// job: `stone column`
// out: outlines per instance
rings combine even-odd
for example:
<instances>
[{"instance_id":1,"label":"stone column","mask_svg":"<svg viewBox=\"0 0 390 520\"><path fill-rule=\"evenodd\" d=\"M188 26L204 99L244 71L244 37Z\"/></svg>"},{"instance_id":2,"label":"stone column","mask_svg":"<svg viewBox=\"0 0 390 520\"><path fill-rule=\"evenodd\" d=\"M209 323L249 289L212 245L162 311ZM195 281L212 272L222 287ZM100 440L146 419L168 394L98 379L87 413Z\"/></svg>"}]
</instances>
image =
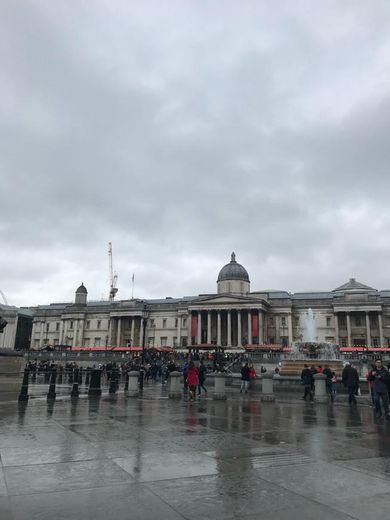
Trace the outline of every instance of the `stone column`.
<instances>
[{"instance_id":1,"label":"stone column","mask_svg":"<svg viewBox=\"0 0 390 520\"><path fill-rule=\"evenodd\" d=\"M40 340L39 345L41 346L38 348L42 349L43 347L43 336L44 334L45 322L41 321L40 324L41 329L40 330Z\"/></svg>"},{"instance_id":2,"label":"stone column","mask_svg":"<svg viewBox=\"0 0 390 520\"><path fill-rule=\"evenodd\" d=\"M351 327L350 318L350 314L351 313L347 312L347 328L348 342L348 346L351 346L352 341L351 336Z\"/></svg>"},{"instance_id":3,"label":"stone column","mask_svg":"<svg viewBox=\"0 0 390 520\"><path fill-rule=\"evenodd\" d=\"M135 332L135 318L133 315L131 325L131 346L134 346Z\"/></svg>"},{"instance_id":4,"label":"stone column","mask_svg":"<svg viewBox=\"0 0 390 520\"><path fill-rule=\"evenodd\" d=\"M182 316L178 315L177 336L177 346L180 347L181 345L181 317Z\"/></svg>"},{"instance_id":5,"label":"stone column","mask_svg":"<svg viewBox=\"0 0 390 520\"><path fill-rule=\"evenodd\" d=\"M288 320L288 342L289 346L291 346L293 342L292 322L292 317L291 313L289 313L287 318Z\"/></svg>"},{"instance_id":6,"label":"stone column","mask_svg":"<svg viewBox=\"0 0 390 520\"><path fill-rule=\"evenodd\" d=\"M197 343L200 344L202 343L201 330L202 332L201 325L201 318L202 316L201 311L198 311L198 315L197 332Z\"/></svg>"},{"instance_id":7,"label":"stone column","mask_svg":"<svg viewBox=\"0 0 390 520\"><path fill-rule=\"evenodd\" d=\"M67 332L67 320L64 320L63 325L63 340L62 338L63 344L65 344L65 340Z\"/></svg>"},{"instance_id":8,"label":"stone column","mask_svg":"<svg viewBox=\"0 0 390 520\"><path fill-rule=\"evenodd\" d=\"M109 336L108 343L109 341L109 346L113 346L113 338L114 328L115 318L110 318L109 321Z\"/></svg>"},{"instance_id":9,"label":"stone column","mask_svg":"<svg viewBox=\"0 0 390 520\"><path fill-rule=\"evenodd\" d=\"M371 346L371 337L370 320L369 313L370 312L366 311L366 326L367 344L366 342L367 347Z\"/></svg>"},{"instance_id":10,"label":"stone column","mask_svg":"<svg viewBox=\"0 0 390 520\"><path fill-rule=\"evenodd\" d=\"M217 313L217 346L221 346L221 311L218 310Z\"/></svg>"},{"instance_id":11,"label":"stone column","mask_svg":"<svg viewBox=\"0 0 390 520\"><path fill-rule=\"evenodd\" d=\"M241 312L239 309L237 312L237 346L241 346L242 344L242 331L241 316Z\"/></svg>"},{"instance_id":12,"label":"stone column","mask_svg":"<svg viewBox=\"0 0 390 520\"><path fill-rule=\"evenodd\" d=\"M80 327L79 332L80 330L79 337L79 345L82 346L83 346L83 341L84 329L84 325L85 321L86 320L82 319L80 321Z\"/></svg>"},{"instance_id":13,"label":"stone column","mask_svg":"<svg viewBox=\"0 0 390 520\"><path fill-rule=\"evenodd\" d=\"M59 343L60 345L63 344L63 334L64 322L61 318L59 333Z\"/></svg>"},{"instance_id":14,"label":"stone column","mask_svg":"<svg viewBox=\"0 0 390 520\"><path fill-rule=\"evenodd\" d=\"M73 337L73 347L75 347L77 342L77 337L78 323L78 319L74 320Z\"/></svg>"},{"instance_id":15,"label":"stone column","mask_svg":"<svg viewBox=\"0 0 390 520\"><path fill-rule=\"evenodd\" d=\"M211 344L211 312L209 309L207 312L207 344Z\"/></svg>"},{"instance_id":16,"label":"stone column","mask_svg":"<svg viewBox=\"0 0 390 520\"><path fill-rule=\"evenodd\" d=\"M264 342L264 331L263 318L263 314L261 310L258 311L259 329L259 344L263 344Z\"/></svg>"},{"instance_id":17,"label":"stone column","mask_svg":"<svg viewBox=\"0 0 390 520\"><path fill-rule=\"evenodd\" d=\"M383 347L385 346L384 343L383 327L382 318L382 314L380 313L378 313L378 321L380 340L380 346Z\"/></svg>"},{"instance_id":18,"label":"stone column","mask_svg":"<svg viewBox=\"0 0 390 520\"><path fill-rule=\"evenodd\" d=\"M118 318L117 328L117 332L116 345L119 346L121 345L121 337L122 319L120 318Z\"/></svg>"},{"instance_id":19,"label":"stone column","mask_svg":"<svg viewBox=\"0 0 390 520\"><path fill-rule=\"evenodd\" d=\"M338 345L339 345L339 329L338 314L336 313L334 314L335 322L335 344Z\"/></svg>"},{"instance_id":20,"label":"stone column","mask_svg":"<svg viewBox=\"0 0 390 520\"><path fill-rule=\"evenodd\" d=\"M247 315L248 323L248 343L249 345L252 344L252 327L251 312L252 311L248 310L248 317Z\"/></svg>"},{"instance_id":21,"label":"stone column","mask_svg":"<svg viewBox=\"0 0 390 520\"><path fill-rule=\"evenodd\" d=\"M231 312L229 309L227 312L227 346L230 347L232 346L231 337Z\"/></svg>"}]
</instances>

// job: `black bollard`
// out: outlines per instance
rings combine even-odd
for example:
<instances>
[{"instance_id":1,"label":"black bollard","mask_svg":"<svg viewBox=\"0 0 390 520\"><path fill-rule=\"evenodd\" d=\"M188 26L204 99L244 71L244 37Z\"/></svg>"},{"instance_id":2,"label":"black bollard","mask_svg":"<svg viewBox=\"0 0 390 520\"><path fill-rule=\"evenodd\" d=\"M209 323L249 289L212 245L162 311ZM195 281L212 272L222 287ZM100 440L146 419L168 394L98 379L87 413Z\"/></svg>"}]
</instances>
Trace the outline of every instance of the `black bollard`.
<instances>
[{"instance_id":1,"label":"black bollard","mask_svg":"<svg viewBox=\"0 0 390 520\"><path fill-rule=\"evenodd\" d=\"M56 380L57 372L56 368L53 368L51 374L49 390L47 395L47 399L50 400L50 399L54 400L56 397L56 391L55 393L56 385Z\"/></svg>"},{"instance_id":2,"label":"black bollard","mask_svg":"<svg viewBox=\"0 0 390 520\"><path fill-rule=\"evenodd\" d=\"M87 387L90 383L90 375L91 369L89 368L87 368L86 373L85 384Z\"/></svg>"},{"instance_id":3,"label":"black bollard","mask_svg":"<svg viewBox=\"0 0 390 520\"><path fill-rule=\"evenodd\" d=\"M129 373L130 372L126 371L126 377L125 382L124 391L128 391L129 385Z\"/></svg>"},{"instance_id":4,"label":"black bollard","mask_svg":"<svg viewBox=\"0 0 390 520\"><path fill-rule=\"evenodd\" d=\"M81 385L82 385L82 383L83 369L81 366L79 370L78 380L78 384Z\"/></svg>"},{"instance_id":5,"label":"black bollard","mask_svg":"<svg viewBox=\"0 0 390 520\"><path fill-rule=\"evenodd\" d=\"M79 395L79 369L77 368L74 369L73 385L71 393L71 397L78 397Z\"/></svg>"},{"instance_id":6,"label":"black bollard","mask_svg":"<svg viewBox=\"0 0 390 520\"><path fill-rule=\"evenodd\" d=\"M111 374L110 380L109 393L112 394L116 392L118 387L118 370L116 369L112 369Z\"/></svg>"},{"instance_id":7,"label":"black bollard","mask_svg":"<svg viewBox=\"0 0 390 520\"><path fill-rule=\"evenodd\" d=\"M102 392L101 387L101 370L99 369L92 369L91 371L91 375L89 388L88 393L89 396L100 396Z\"/></svg>"},{"instance_id":8,"label":"black bollard","mask_svg":"<svg viewBox=\"0 0 390 520\"><path fill-rule=\"evenodd\" d=\"M18 399L20 401L28 401L29 397L28 393L29 375L29 369L25 367L24 371L23 380L20 393Z\"/></svg>"},{"instance_id":9,"label":"black bollard","mask_svg":"<svg viewBox=\"0 0 390 520\"><path fill-rule=\"evenodd\" d=\"M145 369L143 365L141 365L139 375L139 388L141 392L143 390L144 380L145 373Z\"/></svg>"}]
</instances>

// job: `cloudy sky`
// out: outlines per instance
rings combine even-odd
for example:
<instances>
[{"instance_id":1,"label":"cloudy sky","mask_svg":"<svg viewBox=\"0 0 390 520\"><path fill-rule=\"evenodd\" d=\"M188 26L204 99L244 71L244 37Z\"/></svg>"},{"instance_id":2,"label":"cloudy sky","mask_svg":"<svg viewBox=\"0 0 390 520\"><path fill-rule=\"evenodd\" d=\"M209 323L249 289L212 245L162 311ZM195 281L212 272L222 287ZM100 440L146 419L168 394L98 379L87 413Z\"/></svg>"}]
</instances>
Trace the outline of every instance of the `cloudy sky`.
<instances>
[{"instance_id":1,"label":"cloudy sky","mask_svg":"<svg viewBox=\"0 0 390 520\"><path fill-rule=\"evenodd\" d=\"M0 6L0 286L10 304L23 305L72 300L77 286L83 281L92 300L108 297L108 241L113 243L120 299L131 297L131 275L135 271L135 296L140 298L190 295L215 291L218 272L233 250L250 275L252 291L269 288L297 291L334 288L352 277L380 289L390 288L390 3L386 0L269 1L203 0L144 0L2 0Z\"/></svg>"}]
</instances>

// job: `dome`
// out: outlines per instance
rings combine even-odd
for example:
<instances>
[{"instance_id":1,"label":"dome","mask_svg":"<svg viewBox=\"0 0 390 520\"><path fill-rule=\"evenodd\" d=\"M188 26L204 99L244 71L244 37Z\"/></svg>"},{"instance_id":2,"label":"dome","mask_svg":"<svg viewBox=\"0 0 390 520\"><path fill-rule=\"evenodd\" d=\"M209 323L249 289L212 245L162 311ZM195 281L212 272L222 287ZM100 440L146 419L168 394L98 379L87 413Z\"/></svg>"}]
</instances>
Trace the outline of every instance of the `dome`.
<instances>
[{"instance_id":1,"label":"dome","mask_svg":"<svg viewBox=\"0 0 390 520\"><path fill-rule=\"evenodd\" d=\"M83 283L81 283L81 284L76 291L76 293L80 293L87 294L87 290Z\"/></svg>"},{"instance_id":2,"label":"dome","mask_svg":"<svg viewBox=\"0 0 390 520\"><path fill-rule=\"evenodd\" d=\"M250 282L248 273L244 267L240 264L236 262L234 251L231 256L231 261L223 267L219 273L218 277L217 282L228 280L237 280L241 281Z\"/></svg>"}]
</instances>

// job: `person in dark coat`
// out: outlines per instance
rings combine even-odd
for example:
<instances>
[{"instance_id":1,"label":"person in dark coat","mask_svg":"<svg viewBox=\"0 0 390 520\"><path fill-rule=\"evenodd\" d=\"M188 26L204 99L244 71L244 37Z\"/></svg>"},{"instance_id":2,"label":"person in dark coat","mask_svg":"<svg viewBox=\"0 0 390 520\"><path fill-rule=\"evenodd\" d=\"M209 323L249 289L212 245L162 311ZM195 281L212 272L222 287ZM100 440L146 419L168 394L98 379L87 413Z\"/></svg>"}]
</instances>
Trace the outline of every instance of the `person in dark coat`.
<instances>
[{"instance_id":1,"label":"person in dark coat","mask_svg":"<svg viewBox=\"0 0 390 520\"><path fill-rule=\"evenodd\" d=\"M348 400L349 404L357 404L355 397L359 387L359 376L357 370L352 366L348 363L343 370L342 375L342 382L344 386L348 389L348 393L349 397Z\"/></svg>"},{"instance_id":2,"label":"person in dark coat","mask_svg":"<svg viewBox=\"0 0 390 520\"><path fill-rule=\"evenodd\" d=\"M381 359L377 359L375 362L375 368L369 374L368 378L372 383L373 396L377 418L382 416L381 401L382 400L386 420L390 420L389 409L389 399L388 394L390 382L390 375L386 368L384 367Z\"/></svg>"},{"instance_id":3,"label":"person in dark coat","mask_svg":"<svg viewBox=\"0 0 390 520\"><path fill-rule=\"evenodd\" d=\"M241 394L244 389L246 394L248 391L250 379L250 369L248 363L245 363L241 370L241 387L240 392Z\"/></svg>"},{"instance_id":4,"label":"person in dark coat","mask_svg":"<svg viewBox=\"0 0 390 520\"><path fill-rule=\"evenodd\" d=\"M201 390L202 388L207 395L207 390L205 386L204 385L206 379L206 375L207 371L203 361L200 361L200 365L198 369L198 377L199 381L198 383L198 387L199 397L201 394Z\"/></svg>"},{"instance_id":5,"label":"person in dark coat","mask_svg":"<svg viewBox=\"0 0 390 520\"><path fill-rule=\"evenodd\" d=\"M304 396L301 398L305 400L308 395L310 399L310 401L313 401L313 392L312 388L314 383L314 377L312 371L308 366L307 364L304 364L304 367L301 373L301 379L304 386Z\"/></svg>"}]
</instances>

